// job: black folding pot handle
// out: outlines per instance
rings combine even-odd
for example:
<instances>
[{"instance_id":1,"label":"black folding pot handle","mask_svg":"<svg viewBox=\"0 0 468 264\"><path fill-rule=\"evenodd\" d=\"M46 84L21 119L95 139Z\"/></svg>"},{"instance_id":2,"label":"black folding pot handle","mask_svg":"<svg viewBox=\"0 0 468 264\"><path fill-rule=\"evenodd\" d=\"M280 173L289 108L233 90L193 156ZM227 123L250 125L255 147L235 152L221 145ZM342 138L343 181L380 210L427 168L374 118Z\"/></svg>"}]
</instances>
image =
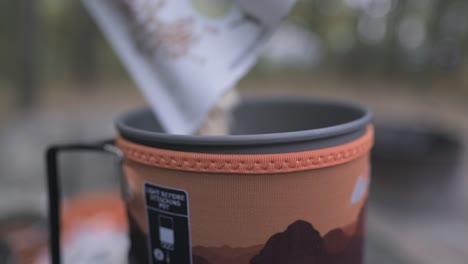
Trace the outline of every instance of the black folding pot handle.
<instances>
[{"instance_id":1,"label":"black folding pot handle","mask_svg":"<svg viewBox=\"0 0 468 264\"><path fill-rule=\"evenodd\" d=\"M88 144L76 144L56 145L48 148L46 154L47 180L49 207L50 241L50 255L52 264L61 264L61 227L60 223L61 207L61 194L59 168L59 164L58 159L60 154L66 152L101 152L111 154L117 157L120 163L123 159L123 154L115 145L113 140L104 141ZM121 181L125 181L122 174L120 178L121 182L122 191L124 191L123 187L127 186Z\"/></svg>"}]
</instances>

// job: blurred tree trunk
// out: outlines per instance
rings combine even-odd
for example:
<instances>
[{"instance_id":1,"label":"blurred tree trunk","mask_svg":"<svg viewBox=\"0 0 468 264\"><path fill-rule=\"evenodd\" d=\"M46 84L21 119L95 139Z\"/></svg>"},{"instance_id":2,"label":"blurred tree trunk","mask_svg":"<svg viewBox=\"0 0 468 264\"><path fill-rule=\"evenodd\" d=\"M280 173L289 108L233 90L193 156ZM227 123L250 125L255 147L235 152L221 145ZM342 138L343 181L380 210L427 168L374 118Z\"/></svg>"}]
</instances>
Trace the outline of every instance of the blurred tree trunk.
<instances>
[{"instance_id":1,"label":"blurred tree trunk","mask_svg":"<svg viewBox=\"0 0 468 264\"><path fill-rule=\"evenodd\" d=\"M384 45L384 60L386 61L385 65L384 73L389 77L397 73L401 73L401 64L402 50L398 38L399 25L406 14L404 12L407 6L408 2L399 0L393 2L394 6L392 11L388 15L387 19L388 19L387 37L386 41Z\"/></svg>"},{"instance_id":2,"label":"blurred tree trunk","mask_svg":"<svg viewBox=\"0 0 468 264\"><path fill-rule=\"evenodd\" d=\"M97 50L98 32L94 23L82 4L80 0L75 0L70 2L70 7L69 11L71 23L70 42L69 48L70 54L72 73L75 80L80 83L85 84L82 88L92 89L91 84L97 80Z\"/></svg>"},{"instance_id":3,"label":"blurred tree trunk","mask_svg":"<svg viewBox=\"0 0 468 264\"><path fill-rule=\"evenodd\" d=\"M11 65L13 61L11 54L11 50L13 46L11 42L12 29L12 25L11 20L13 18L12 13L12 6L11 1L0 1L0 58L2 58L0 61L0 80L5 80L12 81L10 80L12 73Z\"/></svg>"},{"instance_id":4,"label":"blurred tree trunk","mask_svg":"<svg viewBox=\"0 0 468 264\"><path fill-rule=\"evenodd\" d=\"M16 33L17 38L16 49L17 64L15 76L15 80L17 89L17 106L23 110L29 110L34 107L37 102L37 98L40 79L39 74L40 44L39 46L39 24L40 20L39 13L39 1L35 0L15 0L15 10L17 10Z\"/></svg>"},{"instance_id":5,"label":"blurred tree trunk","mask_svg":"<svg viewBox=\"0 0 468 264\"><path fill-rule=\"evenodd\" d=\"M429 21L428 29L429 29L428 35L428 39L433 43L437 43L440 39L442 34L441 29L441 25L443 18L445 12L447 11L448 7L454 3L459 0L439 0L435 2L434 7L431 11L431 15Z\"/></svg>"}]
</instances>

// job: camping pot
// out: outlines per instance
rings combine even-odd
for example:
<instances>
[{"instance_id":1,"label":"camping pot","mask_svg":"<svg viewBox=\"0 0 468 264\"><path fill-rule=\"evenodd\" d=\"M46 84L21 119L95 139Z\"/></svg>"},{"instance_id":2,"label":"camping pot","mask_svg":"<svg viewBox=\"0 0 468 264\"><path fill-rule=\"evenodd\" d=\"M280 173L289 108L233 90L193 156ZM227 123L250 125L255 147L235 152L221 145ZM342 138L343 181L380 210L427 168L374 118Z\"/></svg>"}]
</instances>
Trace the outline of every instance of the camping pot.
<instances>
[{"instance_id":1,"label":"camping pot","mask_svg":"<svg viewBox=\"0 0 468 264\"><path fill-rule=\"evenodd\" d=\"M224 136L202 136L166 134L149 109L128 112L116 120L118 134L115 140L91 144L71 144L51 147L47 152L51 227L51 253L54 264L60 263L60 195L57 157L63 151L102 151L112 153L121 158L122 178L122 197L127 207L131 247L129 254L130 263L151 264L231 264L338 263L363 264L363 229L370 177L370 153L373 143L373 131L370 112L361 106L346 102L307 98L245 98L232 114L231 134Z\"/></svg>"}]
</instances>

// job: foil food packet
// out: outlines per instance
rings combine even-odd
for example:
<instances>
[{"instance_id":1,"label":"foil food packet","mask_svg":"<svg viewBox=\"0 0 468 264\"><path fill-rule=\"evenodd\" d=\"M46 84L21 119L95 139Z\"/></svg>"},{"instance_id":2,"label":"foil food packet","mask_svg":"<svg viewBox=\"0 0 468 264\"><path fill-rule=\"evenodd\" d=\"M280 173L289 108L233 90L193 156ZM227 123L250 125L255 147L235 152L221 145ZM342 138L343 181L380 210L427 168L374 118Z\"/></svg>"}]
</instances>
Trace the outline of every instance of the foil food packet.
<instances>
[{"instance_id":1,"label":"foil food packet","mask_svg":"<svg viewBox=\"0 0 468 264\"><path fill-rule=\"evenodd\" d=\"M177 134L192 134L198 130L206 117L217 101L233 87L254 65L265 44L275 31L294 4L296 0L82 0L107 38L141 91L157 117L168 133Z\"/></svg>"}]
</instances>

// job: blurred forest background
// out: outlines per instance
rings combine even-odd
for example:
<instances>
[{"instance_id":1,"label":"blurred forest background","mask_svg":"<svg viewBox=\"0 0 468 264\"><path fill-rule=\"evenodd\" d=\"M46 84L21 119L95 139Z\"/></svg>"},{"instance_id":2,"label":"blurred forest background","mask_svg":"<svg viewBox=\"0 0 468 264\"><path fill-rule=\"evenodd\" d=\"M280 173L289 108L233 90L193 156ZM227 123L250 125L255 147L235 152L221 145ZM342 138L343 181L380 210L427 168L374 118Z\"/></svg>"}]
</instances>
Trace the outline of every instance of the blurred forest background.
<instances>
[{"instance_id":1,"label":"blurred forest background","mask_svg":"<svg viewBox=\"0 0 468 264\"><path fill-rule=\"evenodd\" d=\"M302 73L323 78L324 74L328 77L377 79L392 82L404 82L421 92L436 89L454 96L467 98L468 42L468 2L461 0L301 0L290 19L290 25L281 36L284 41L298 40L296 50L288 51L278 47L272 50L270 63L285 68L300 69ZM2 108L15 109L24 109L36 104L42 100L43 91L50 89L73 89L71 85L85 93L100 87L97 83L129 81L127 75L79 1L51 0L32 1L28 0L2 1L0 7L0 91L7 102L2 102ZM266 62L259 64L256 73L273 70ZM403 86L394 84L395 89Z\"/></svg>"},{"instance_id":2,"label":"blurred forest background","mask_svg":"<svg viewBox=\"0 0 468 264\"><path fill-rule=\"evenodd\" d=\"M259 93L328 96L361 102L373 110L378 131L374 159L374 171L370 206L368 263L390 264L417 263L425 264L468 263L468 213L466 209L468 202L468 12L468 0L299 0L292 15L271 41L257 66L238 86L245 95ZM108 138L115 134L112 122L118 114L145 103L139 91L79 0L2 0L0 7L0 243L3 223L11 223L12 215L34 214L46 219L45 176L43 154L48 145L59 142L84 141ZM112 160L104 160L94 155L67 155L64 159L64 193L68 195L116 184L116 167Z\"/></svg>"}]
</instances>

